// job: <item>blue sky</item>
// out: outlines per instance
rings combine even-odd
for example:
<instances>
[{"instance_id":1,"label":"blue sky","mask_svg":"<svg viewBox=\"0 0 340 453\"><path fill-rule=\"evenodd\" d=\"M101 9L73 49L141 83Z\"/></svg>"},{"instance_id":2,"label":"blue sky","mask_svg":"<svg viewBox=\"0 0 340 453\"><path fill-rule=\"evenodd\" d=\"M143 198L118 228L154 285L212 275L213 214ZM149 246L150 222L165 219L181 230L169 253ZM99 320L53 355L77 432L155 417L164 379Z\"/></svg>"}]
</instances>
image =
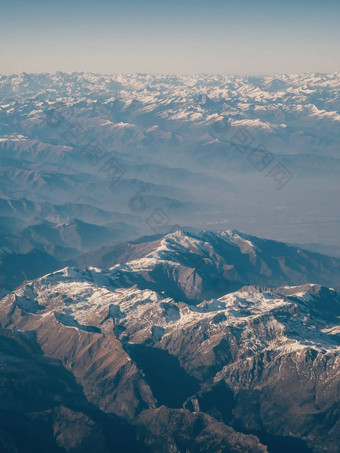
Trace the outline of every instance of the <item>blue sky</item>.
<instances>
[{"instance_id":1,"label":"blue sky","mask_svg":"<svg viewBox=\"0 0 340 453\"><path fill-rule=\"evenodd\" d=\"M205 1L201 0L143 1L81 0L0 0L0 73L74 71L85 71L109 73L125 72L212 73L228 73L253 75L289 72L327 72L340 71L340 0L271 0L218 0Z\"/></svg>"}]
</instances>

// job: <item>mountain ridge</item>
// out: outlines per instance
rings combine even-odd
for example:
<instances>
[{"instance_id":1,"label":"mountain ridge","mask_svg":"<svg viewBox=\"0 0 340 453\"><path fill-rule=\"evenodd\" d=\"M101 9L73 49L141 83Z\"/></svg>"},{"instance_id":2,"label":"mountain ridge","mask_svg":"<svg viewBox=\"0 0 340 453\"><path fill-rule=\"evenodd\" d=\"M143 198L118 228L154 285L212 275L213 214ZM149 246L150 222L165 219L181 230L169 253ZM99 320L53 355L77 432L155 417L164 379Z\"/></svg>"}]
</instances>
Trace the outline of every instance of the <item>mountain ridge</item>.
<instances>
[{"instance_id":1,"label":"mountain ridge","mask_svg":"<svg viewBox=\"0 0 340 453\"><path fill-rule=\"evenodd\" d=\"M82 387L86 399L104 413L113 414L136 427L135 438L154 452L160 452L160 432L170 423L167 443L180 450L184 437L191 439L190 451L200 448L218 452L218 444L229 445L230 450L280 453L284 450L322 453L326 441L330 453L336 453L338 448L340 415L337 410L339 400L340 318L340 292L314 283L291 286L281 285L270 288L248 285L233 291L228 285L220 287L212 277L211 259L216 269L221 269L221 257L226 256L225 250L243 254L256 263L255 253L269 252L268 242L235 231L194 233L178 231L167 235L149 244L136 241L136 247L145 247L142 258L105 269L68 267L25 283L4 295L0 301L0 327L6 331L16 331L33 336L44 357L57 359ZM296 248L282 244L272 253L277 255ZM207 285L216 294L207 299ZM261 274L263 267L250 268ZM184 427L179 428L180 420L186 420ZM201 426L199 431L191 431L195 425ZM193 258L199 254L203 264ZM195 298L181 297L195 293Z\"/></svg>"}]
</instances>

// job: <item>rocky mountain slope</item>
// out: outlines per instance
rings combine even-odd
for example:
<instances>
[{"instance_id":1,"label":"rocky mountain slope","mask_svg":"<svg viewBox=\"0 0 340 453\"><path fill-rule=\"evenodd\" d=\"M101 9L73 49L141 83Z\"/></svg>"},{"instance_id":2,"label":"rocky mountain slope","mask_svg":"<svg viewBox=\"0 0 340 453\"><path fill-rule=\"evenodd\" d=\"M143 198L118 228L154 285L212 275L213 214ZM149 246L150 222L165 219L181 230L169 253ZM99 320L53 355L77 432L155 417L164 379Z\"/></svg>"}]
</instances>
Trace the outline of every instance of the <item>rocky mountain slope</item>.
<instances>
[{"instance_id":1,"label":"rocky mountain slope","mask_svg":"<svg viewBox=\"0 0 340 453\"><path fill-rule=\"evenodd\" d=\"M142 444L137 441L135 429L122 420L111 414L106 414L88 402L83 393L81 386L75 382L73 374L65 369L60 361L44 357L36 341L32 332L9 331L1 328L0 335L1 380L0 392L1 398L0 421L0 451L5 452L21 452L46 451L56 452L71 451L101 451L105 452L114 451L124 452L129 451L136 452L147 451Z\"/></svg>"},{"instance_id":2,"label":"rocky mountain slope","mask_svg":"<svg viewBox=\"0 0 340 453\"><path fill-rule=\"evenodd\" d=\"M103 248L75 258L76 263L81 267L92 265L101 268L112 268L109 273L109 278L118 280L120 286L135 284L141 288L146 287L164 292L176 299L189 301L193 303L204 298L215 297L247 285L257 285L271 288L285 284L290 285L298 285L311 282L327 286L336 286L340 284L340 259L307 251L289 244L258 238L232 229L220 233L207 231L202 233L184 232L177 232L161 237L146 238L142 241L133 241Z\"/></svg>"},{"instance_id":3,"label":"rocky mountain slope","mask_svg":"<svg viewBox=\"0 0 340 453\"><path fill-rule=\"evenodd\" d=\"M337 260L302 251L291 246L255 238L233 231L220 233L205 232L200 234L175 232L153 242L136 244L135 252L142 256L107 269L91 268L83 270L69 267L24 284L3 297L0 303L0 319L2 334L36 351L34 362L43 367L50 360L78 383L71 392L84 392L83 408L71 406L60 386L61 397L54 396L45 404L51 414L47 422L48 441L68 451L76 451L64 428L75 417L76 442L86 451L85 442L97 442L93 426L100 426L96 432L103 442L112 442L105 435L105 417L116 416L110 423L126 423L136 431L129 437L152 452L213 451L266 452L337 452L340 441L340 354L340 295L336 290L308 281L308 277L326 278L326 271L336 276ZM10 429L5 429L0 434L2 445L13 452ZM17 353L16 345L10 353L4 342L4 364L11 363L8 355ZM3 401L1 410L16 412L16 405L6 406ZM95 418L86 403L100 412L102 418ZM9 382L10 370L4 369L4 382ZM245 276L253 282L244 287ZM298 286L291 286L294 279L299 280ZM26 415L31 422L32 413ZM32 369L32 381L36 378Z\"/></svg>"}]
</instances>

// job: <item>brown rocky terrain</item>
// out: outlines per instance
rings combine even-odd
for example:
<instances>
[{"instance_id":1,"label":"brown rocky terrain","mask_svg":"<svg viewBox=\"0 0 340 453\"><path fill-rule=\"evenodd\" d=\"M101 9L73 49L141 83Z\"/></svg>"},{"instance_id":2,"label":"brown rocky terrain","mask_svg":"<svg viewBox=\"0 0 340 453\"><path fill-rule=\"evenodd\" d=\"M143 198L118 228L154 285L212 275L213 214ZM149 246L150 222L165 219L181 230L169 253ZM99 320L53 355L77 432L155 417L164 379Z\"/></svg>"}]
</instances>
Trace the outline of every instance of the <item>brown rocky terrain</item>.
<instances>
[{"instance_id":1,"label":"brown rocky terrain","mask_svg":"<svg viewBox=\"0 0 340 453\"><path fill-rule=\"evenodd\" d=\"M23 284L15 290L4 295L0 302L2 392L0 441L4 451L27 451L14 436L13 426L18 424L27 445L36 446L40 441L52 451L131 451L171 452L268 452L337 453L340 440L340 366L340 294L333 289L315 284L270 288L249 286L210 299L205 297L209 282L211 292L222 290L212 278L213 268L226 269L219 256L221 236L207 244L185 236L186 256L182 234L175 233L159 243L153 252L146 246L146 256L106 270L67 268ZM255 260L256 247L249 239L237 238L246 260ZM195 295L195 303L180 298L183 293ZM193 251L204 260L198 268L196 259L191 263ZM164 281L164 269L172 269ZM231 246L227 236L225 247ZM261 262L269 262L266 254Z\"/></svg>"}]
</instances>

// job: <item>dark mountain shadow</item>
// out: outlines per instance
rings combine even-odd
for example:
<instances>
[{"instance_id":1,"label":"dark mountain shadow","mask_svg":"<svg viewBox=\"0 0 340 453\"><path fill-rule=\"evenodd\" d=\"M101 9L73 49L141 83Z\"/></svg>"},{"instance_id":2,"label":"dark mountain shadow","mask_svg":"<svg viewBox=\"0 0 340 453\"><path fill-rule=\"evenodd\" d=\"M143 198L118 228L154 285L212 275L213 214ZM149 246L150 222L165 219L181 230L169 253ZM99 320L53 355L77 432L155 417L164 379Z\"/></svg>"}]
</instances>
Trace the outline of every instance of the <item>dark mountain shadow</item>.
<instances>
[{"instance_id":1,"label":"dark mountain shadow","mask_svg":"<svg viewBox=\"0 0 340 453\"><path fill-rule=\"evenodd\" d=\"M0 333L0 357L2 365L0 395L0 451L18 451L23 452L46 451L57 452L65 450L62 446L65 439L75 445L73 450L86 453L95 451L108 452L148 452L136 439L135 428L113 414L104 413L87 400L80 385L76 383L75 379L71 372L67 371L58 360L46 358L41 355L32 335L23 335L19 332L14 333L1 328Z\"/></svg>"},{"instance_id":2,"label":"dark mountain shadow","mask_svg":"<svg viewBox=\"0 0 340 453\"><path fill-rule=\"evenodd\" d=\"M200 387L198 380L187 374L180 365L178 359L167 352L167 351L139 344L133 344L125 343L124 348L136 363L138 367L143 370L146 379L153 393L160 405L165 405L170 408L181 408L186 399L198 391Z\"/></svg>"}]
</instances>

